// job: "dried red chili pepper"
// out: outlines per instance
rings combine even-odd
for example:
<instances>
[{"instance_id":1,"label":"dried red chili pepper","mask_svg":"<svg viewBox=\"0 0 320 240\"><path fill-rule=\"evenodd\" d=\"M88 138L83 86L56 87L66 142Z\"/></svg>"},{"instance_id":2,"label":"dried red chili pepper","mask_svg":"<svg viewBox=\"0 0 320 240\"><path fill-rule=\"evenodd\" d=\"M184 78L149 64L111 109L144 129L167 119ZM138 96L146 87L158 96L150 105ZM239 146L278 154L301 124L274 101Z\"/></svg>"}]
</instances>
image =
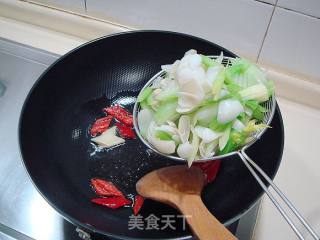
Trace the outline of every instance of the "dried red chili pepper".
<instances>
[{"instance_id":1,"label":"dried red chili pepper","mask_svg":"<svg viewBox=\"0 0 320 240\"><path fill-rule=\"evenodd\" d=\"M114 124L116 125L119 131L121 136L125 138L132 138L132 139L136 138L135 132L134 132L132 128L126 125L119 123Z\"/></svg>"},{"instance_id":2,"label":"dried red chili pepper","mask_svg":"<svg viewBox=\"0 0 320 240\"><path fill-rule=\"evenodd\" d=\"M137 215L139 212L144 202L144 198L140 195L136 195L134 199L133 211L134 215Z\"/></svg>"},{"instance_id":3,"label":"dried red chili pepper","mask_svg":"<svg viewBox=\"0 0 320 240\"><path fill-rule=\"evenodd\" d=\"M107 130L108 129L113 118L112 116L107 116L96 120L94 124L92 126L90 130L90 134L94 137L98 134L100 134Z\"/></svg>"},{"instance_id":4,"label":"dried red chili pepper","mask_svg":"<svg viewBox=\"0 0 320 240\"><path fill-rule=\"evenodd\" d=\"M103 111L110 115L111 115L115 118L122 123L129 126L133 126L133 119L131 114L126 110L120 106L118 105L116 105L111 107L105 108L104 107Z\"/></svg>"},{"instance_id":5,"label":"dried red chili pepper","mask_svg":"<svg viewBox=\"0 0 320 240\"><path fill-rule=\"evenodd\" d=\"M131 204L131 200L124 198L126 197L120 196L116 196L118 197L99 198L91 199L91 203L92 202L96 204L104 206L109 208L116 209L123 206L130 204Z\"/></svg>"},{"instance_id":6,"label":"dried red chili pepper","mask_svg":"<svg viewBox=\"0 0 320 240\"><path fill-rule=\"evenodd\" d=\"M91 179L91 183L97 195L106 196L123 196L122 192L115 187L113 183L100 179L98 179L94 178L96 179Z\"/></svg>"},{"instance_id":7,"label":"dried red chili pepper","mask_svg":"<svg viewBox=\"0 0 320 240\"><path fill-rule=\"evenodd\" d=\"M217 160L215 161L211 161L203 163L194 163L193 165L200 168L206 176L207 183L211 183L215 179L220 168L221 162L221 160Z\"/></svg>"}]
</instances>

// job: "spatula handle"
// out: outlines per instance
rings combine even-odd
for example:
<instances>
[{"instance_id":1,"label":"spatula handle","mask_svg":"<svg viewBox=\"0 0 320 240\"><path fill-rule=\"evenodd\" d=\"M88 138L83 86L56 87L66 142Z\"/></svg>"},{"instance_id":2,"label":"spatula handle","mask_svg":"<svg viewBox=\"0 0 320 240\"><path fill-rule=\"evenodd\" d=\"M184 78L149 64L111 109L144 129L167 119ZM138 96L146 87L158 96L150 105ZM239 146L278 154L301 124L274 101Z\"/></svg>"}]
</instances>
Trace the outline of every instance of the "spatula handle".
<instances>
[{"instance_id":1,"label":"spatula handle","mask_svg":"<svg viewBox=\"0 0 320 240\"><path fill-rule=\"evenodd\" d=\"M200 196L196 195L187 195L178 207L182 213L186 216L186 220L191 228L196 237L201 240L236 240L237 238L222 224L210 213L202 201Z\"/></svg>"}]
</instances>

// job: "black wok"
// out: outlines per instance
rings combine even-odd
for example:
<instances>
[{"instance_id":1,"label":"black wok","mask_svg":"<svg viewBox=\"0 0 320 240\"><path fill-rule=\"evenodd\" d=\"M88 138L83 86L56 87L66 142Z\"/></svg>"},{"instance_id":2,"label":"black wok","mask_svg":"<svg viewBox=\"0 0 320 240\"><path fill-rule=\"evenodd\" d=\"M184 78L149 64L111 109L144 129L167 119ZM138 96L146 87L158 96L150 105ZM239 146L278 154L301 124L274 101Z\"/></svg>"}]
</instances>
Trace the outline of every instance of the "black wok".
<instances>
[{"instance_id":1,"label":"black wok","mask_svg":"<svg viewBox=\"0 0 320 240\"><path fill-rule=\"evenodd\" d=\"M139 91L149 78L159 71L162 64L170 63L182 57L184 52L192 48L203 54L210 55L219 55L222 50L226 56L236 57L235 55L219 46L202 39L179 33L160 31L136 31L107 36L85 44L63 56L51 66L47 70L38 80L30 92L22 110L20 122L20 147L25 166L34 184L42 195L61 215L74 224L93 232L108 236L124 239L172 239L189 238L190 230L183 231L181 221L176 224L177 230L128 230L128 221L133 209L127 208L113 210L91 204L90 199L95 196L88 181L94 176L108 179L120 186L125 193L135 193L135 181L150 171L165 166L177 164L147 150L139 140L128 141L125 145L109 151L95 153L88 134L88 127L96 118L101 116L101 108L117 102L131 110ZM232 156L222 162L222 166L216 180L204 189L203 198L206 205L220 221L226 224L234 222L254 204L262 195L263 191L237 156ZM270 129L247 151L270 177L274 177L281 161L284 137L281 115L278 106ZM145 217L152 213L159 217L165 214L178 214L172 207L151 201L146 201L141 213Z\"/></svg>"}]
</instances>

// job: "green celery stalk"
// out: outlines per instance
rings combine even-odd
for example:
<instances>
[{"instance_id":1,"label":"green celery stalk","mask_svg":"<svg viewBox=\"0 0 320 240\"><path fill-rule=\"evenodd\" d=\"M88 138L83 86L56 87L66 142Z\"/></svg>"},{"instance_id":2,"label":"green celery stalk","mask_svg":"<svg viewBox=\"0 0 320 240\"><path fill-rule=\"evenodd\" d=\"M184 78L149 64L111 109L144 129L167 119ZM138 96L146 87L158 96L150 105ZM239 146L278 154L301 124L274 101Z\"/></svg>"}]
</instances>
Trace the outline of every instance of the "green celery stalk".
<instances>
[{"instance_id":1,"label":"green celery stalk","mask_svg":"<svg viewBox=\"0 0 320 240\"><path fill-rule=\"evenodd\" d=\"M162 124L169 120L172 121L176 120L179 116L179 113L176 112L176 109L178 105L178 101L176 100L172 100L170 101L164 102L160 104L155 113L154 116L155 119L158 124Z\"/></svg>"},{"instance_id":2,"label":"green celery stalk","mask_svg":"<svg viewBox=\"0 0 320 240\"><path fill-rule=\"evenodd\" d=\"M142 109L149 108L150 108L146 100L145 100L141 102L140 101L140 106Z\"/></svg>"},{"instance_id":3,"label":"green celery stalk","mask_svg":"<svg viewBox=\"0 0 320 240\"><path fill-rule=\"evenodd\" d=\"M213 130L213 131L222 132L228 128L231 124L232 123L227 123L223 124L219 123L216 118L214 119L213 119L209 125L209 128Z\"/></svg>"},{"instance_id":4,"label":"green celery stalk","mask_svg":"<svg viewBox=\"0 0 320 240\"><path fill-rule=\"evenodd\" d=\"M224 69L220 71L217 76L214 82L213 83L212 89L212 93L214 97L214 100L218 100L220 96L219 97L220 93L220 92L224 83L225 77L225 68L222 68Z\"/></svg>"},{"instance_id":5,"label":"green celery stalk","mask_svg":"<svg viewBox=\"0 0 320 240\"><path fill-rule=\"evenodd\" d=\"M202 64L207 68L217 65L217 63L212 59L207 56L203 55L201 55Z\"/></svg>"},{"instance_id":6,"label":"green celery stalk","mask_svg":"<svg viewBox=\"0 0 320 240\"><path fill-rule=\"evenodd\" d=\"M272 81L268 80L267 80L265 84L267 88L268 92L268 96L271 97L271 96L274 92L274 83Z\"/></svg>"},{"instance_id":7,"label":"green celery stalk","mask_svg":"<svg viewBox=\"0 0 320 240\"><path fill-rule=\"evenodd\" d=\"M156 131L155 136L161 140L172 140L172 139L171 135L166 132L162 131Z\"/></svg>"},{"instance_id":8,"label":"green celery stalk","mask_svg":"<svg viewBox=\"0 0 320 240\"><path fill-rule=\"evenodd\" d=\"M219 155L221 155L229 153L233 151L237 150L237 147L230 138L229 139L226 145L219 153Z\"/></svg>"},{"instance_id":9,"label":"green celery stalk","mask_svg":"<svg viewBox=\"0 0 320 240\"><path fill-rule=\"evenodd\" d=\"M151 87L148 87L144 89L139 95L137 99L137 102L141 102L145 100L152 94L153 90Z\"/></svg>"}]
</instances>

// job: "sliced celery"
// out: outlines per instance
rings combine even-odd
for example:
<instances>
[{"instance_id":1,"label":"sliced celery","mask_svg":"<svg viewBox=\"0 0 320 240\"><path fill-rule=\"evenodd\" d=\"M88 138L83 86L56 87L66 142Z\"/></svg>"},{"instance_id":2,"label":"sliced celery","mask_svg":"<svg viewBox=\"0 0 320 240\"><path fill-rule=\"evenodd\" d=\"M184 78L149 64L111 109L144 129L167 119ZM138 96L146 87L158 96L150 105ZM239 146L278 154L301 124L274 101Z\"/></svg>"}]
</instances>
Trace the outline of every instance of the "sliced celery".
<instances>
[{"instance_id":1,"label":"sliced celery","mask_svg":"<svg viewBox=\"0 0 320 240\"><path fill-rule=\"evenodd\" d=\"M265 85L260 83L261 84L257 84L244 89L238 92L244 101L251 100L256 100L260 102L263 102L268 100L269 99L268 90Z\"/></svg>"},{"instance_id":2,"label":"sliced celery","mask_svg":"<svg viewBox=\"0 0 320 240\"><path fill-rule=\"evenodd\" d=\"M234 151L237 150L237 147L230 138L229 139L226 145L219 153L219 155L221 155L229 153Z\"/></svg>"},{"instance_id":3,"label":"sliced celery","mask_svg":"<svg viewBox=\"0 0 320 240\"><path fill-rule=\"evenodd\" d=\"M231 123L222 124L218 122L216 118L214 119L213 119L209 125L209 128L213 130L214 131L221 132L228 128L230 125L231 127Z\"/></svg>"},{"instance_id":4,"label":"sliced celery","mask_svg":"<svg viewBox=\"0 0 320 240\"><path fill-rule=\"evenodd\" d=\"M149 108L149 106L146 100L145 100L141 102L140 103L140 107L143 109Z\"/></svg>"},{"instance_id":5,"label":"sliced celery","mask_svg":"<svg viewBox=\"0 0 320 240\"><path fill-rule=\"evenodd\" d=\"M168 89L164 90L154 98L156 98L156 100L163 101L168 101L173 100L178 98L178 89L174 88L172 89Z\"/></svg>"},{"instance_id":6,"label":"sliced celery","mask_svg":"<svg viewBox=\"0 0 320 240\"><path fill-rule=\"evenodd\" d=\"M157 110L154 115L155 119L158 124L162 124L166 122L167 121L172 121L176 120L179 116L179 115L176 111L176 109L178 105L178 101L177 100L173 100L171 101L165 102L159 105L159 106L157 109Z\"/></svg>"},{"instance_id":7,"label":"sliced celery","mask_svg":"<svg viewBox=\"0 0 320 240\"><path fill-rule=\"evenodd\" d=\"M268 80L269 81L266 81L265 85L266 85L268 92L269 97L271 97L271 96L274 92L274 83L272 81Z\"/></svg>"},{"instance_id":8,"label":"sliced celery","mask_svg":"<svg viewBox=\"0 0 320 240\"><path fill-rule=\"evenodd\" d=\"M155 136L161 140L172 140L172 139L171 135L164 131L156 131Z\"/></svg>"},{"instance_id":9,"label":"sliced celery","mask_svg":"<svg viewBox=\"0 0 320 240\"><path fill-rule=\"evenodd\" d=\"M139 95L137 99L137 102L141 102L145 100L152 94L153 90L151 87L148 87L144 89Z\"/></svg>"},{"instance_id":10,"label":"sliced celery","mask_svg":"<svg viewBox=\"0 0 320 240\"><path fill-rule=\"evenodd\" d=\"M212 93L214 97L214 100L218 100L220 96L220 92L224 83L225 77L225 69L224 69L220 71L217 76L214 82L213 83L212 89Z\"/></svg>"},{"instance_id":11,"label":"sliced celery","mask_svg":"<svg viewBox=\"0 0 320 240\"><path fill-rule=\"evenodd\" d=\"M207 56L201 55L202 64L207 68L218 65L218 63L217 63L212 59Z\"/></svg>"}]
</instances>

